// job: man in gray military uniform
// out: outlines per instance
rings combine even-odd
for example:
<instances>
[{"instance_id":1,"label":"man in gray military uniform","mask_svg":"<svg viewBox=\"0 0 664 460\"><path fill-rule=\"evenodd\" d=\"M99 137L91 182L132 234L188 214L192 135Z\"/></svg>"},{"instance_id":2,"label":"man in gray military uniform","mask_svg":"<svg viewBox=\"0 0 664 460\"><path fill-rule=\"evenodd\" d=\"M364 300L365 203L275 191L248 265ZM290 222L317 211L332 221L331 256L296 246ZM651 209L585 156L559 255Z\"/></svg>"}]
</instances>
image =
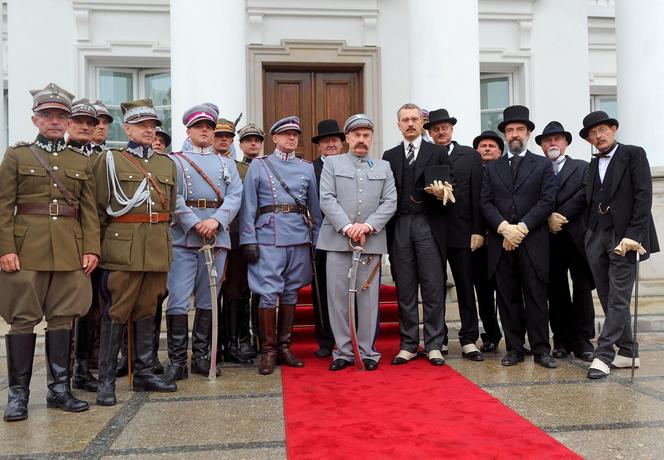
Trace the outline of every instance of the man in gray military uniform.
<instances>
[{"instance_id":1,"label":"man in gray military uniform","mask_svg":"<svg viewBox=\"0 0 664 460\"><path fill-rule=\"evenodd\" d=\"M330 370L341 370L354 360L347 313L349 286L348 274L352 259L352 250L349 240L363 247L364 251L357 275L356 296L358 315L357 335L361 356L366 370L377 370L380 354L373 348L377 329L379 294L379 277L375 268L380 265L381 254L386 254L387 248L385 226L397 209L397 195L394 178L389 163L383 160L373 160L366 158L372 145L373 123L365 114L356 114L346 120L344 131L350 152L327 158L320 178L321 208L325 216L318 241L317 249L327 250L327 295L330 321L336 345Z\"/></svg>"}]
</instances>

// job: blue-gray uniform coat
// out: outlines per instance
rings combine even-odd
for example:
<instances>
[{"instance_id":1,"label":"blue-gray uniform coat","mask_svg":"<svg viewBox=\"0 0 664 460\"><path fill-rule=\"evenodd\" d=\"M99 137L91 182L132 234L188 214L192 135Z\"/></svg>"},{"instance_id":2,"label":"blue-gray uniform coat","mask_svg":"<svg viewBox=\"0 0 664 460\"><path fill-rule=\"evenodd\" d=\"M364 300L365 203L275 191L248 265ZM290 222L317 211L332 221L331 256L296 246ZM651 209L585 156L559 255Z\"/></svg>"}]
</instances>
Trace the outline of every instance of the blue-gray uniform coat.
<instances>
[{"instance_id":1,"label":"blue-gray uniform coat","mask_svg":"<svg viewBox=\"0 0 664 460\"><path fill-rule=\"evenodd\" d=\"M367 287L363 288L375 266L380 263L380 254L387 253L387 247L385 226L397 210L397 194L394 177L388 161L360 158L350 152L341 155L327 157L322 171L320 189L322 209L325 215L317 247L327 251L327 298L331 326L336 344L332 357L349 361L354 360L347 313L349 294L349 282L348 275L352 260L352 251L347 237L341 233L346 226L355 223L366 223L373 227L374 232L366 236L361 263L358 267L356 285L352 288L357 290L356 301L358 314L357 323L357 337L362 359L379 360L380 356L374 346L377 330L380 276L375 276Z\"/></svg>"},{"instance_id":2,"label":"blue-gray uniform coat","mask_svg":"<svg viewBox=\"0 0 664 460\"><path fill-rule=\"evenodd\" d=\"M224 272L227 251L231 245L229 231L230 223L239 211L242 194L242 183L233 160L217 154L210 148L202 149L192 146L182 153L195 163L221 191L223 203L218 207L205 207L187 206L186 201L198 201L203 206L203 199L207 202L218 202L218 197L214 190L200 174L192 167L190 163L176 153L170 155L177 167L177 195L175 215L171 229L171 234L173 241L173 259L168 279L169 300L167 307L167 314L187 314L190 294L194 292L196 308L211 309L211 304L208 275L204 255L199 249L204 245L203 239L194 228L197 223L212 217L220 223L216 237L215 263L220 282Z\"/></svg>"},{"instance_id":3,"label":"blue-gray uniform coat","mask_svg":"<svg viewBox=\"0 0 664 460\"><path fill-rule=\"evenodd\" d=\"M279 296L282 304L294 304L297 300L297 290L311 281L311 263L309 246L316 243L321 220L316 181L313 167L311 163L291 155L287 155L277 151L268 157L253 160L245 177L242 204L240 215L240 245L258 244L260 249L259 261L248 266L248 280L251 291L261 295L260 307L275 307ZM265 162L270 162L281 178L302 204L308 206L313 225L310 230L305 214L272 212L259 215L259 209L264 206L283 204L296 205L295 201L284 189Z\"/></svg>"}]
</instances>

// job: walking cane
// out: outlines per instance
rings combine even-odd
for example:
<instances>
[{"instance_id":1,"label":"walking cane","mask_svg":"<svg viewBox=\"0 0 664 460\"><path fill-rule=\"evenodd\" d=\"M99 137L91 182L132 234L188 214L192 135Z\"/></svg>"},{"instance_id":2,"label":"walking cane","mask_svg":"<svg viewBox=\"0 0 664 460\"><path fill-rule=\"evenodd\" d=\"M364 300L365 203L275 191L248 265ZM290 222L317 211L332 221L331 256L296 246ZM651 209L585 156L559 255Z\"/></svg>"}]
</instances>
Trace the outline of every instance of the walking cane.
<instances>
[{"instance_id":1,"label":"walking cane","mask_svg":"<svg viewBox=\"0 0 664 460\"><path fill-rule=\"evenodd\" d=\"M132 376L133 372L133 358L132 347L133 349L132 338L133 333L132 326L132 320L131 315L127 323L127 357L128 381L129 389L133 391L133 380Z\"/></svg>"},{"instance_id":2,"label":"walking cane","mask_svg":"<svg viewBox=\"0 0 664 460\"><path fill-rule=\"evenodd\" d=\"M636 352L638 347L637 336L638 312L638 302L639 294L638 296L639 280L639 272L640 256L638 250L636 252L635 284L634 313L633 338L632 363L631 368L631 384L634 380L635 366Z\"/></svg>"}]
</instances>

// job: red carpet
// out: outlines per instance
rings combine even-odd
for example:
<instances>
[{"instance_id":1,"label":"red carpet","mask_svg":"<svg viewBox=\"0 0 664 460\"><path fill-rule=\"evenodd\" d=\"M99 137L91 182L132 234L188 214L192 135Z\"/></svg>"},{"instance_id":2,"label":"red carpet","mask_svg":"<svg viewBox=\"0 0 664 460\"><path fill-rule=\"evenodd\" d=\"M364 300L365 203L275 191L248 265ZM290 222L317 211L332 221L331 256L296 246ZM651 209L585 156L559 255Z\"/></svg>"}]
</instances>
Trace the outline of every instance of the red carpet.
<instances>
[{"instance_id":1,"label":"red carpet","mask_svg":"<svg viewBox=\"0 0 664 460\"><path fill-rule=\"evenodd\" d=\"M398 351L398 329L393 325L383 325L377 347L383 355L379 369L372 372L358 372L352 366L337 372L328 371L330 360L312 358L316 348L311 328L300 328L296 331L294 351L305 359L306 367L302 369L282 367L287 453L289 459L490 459L576 459L580 457L448 366L436 369L423 358L404 366L393 366L388 363Z\"/></svg>"}]
</instances>

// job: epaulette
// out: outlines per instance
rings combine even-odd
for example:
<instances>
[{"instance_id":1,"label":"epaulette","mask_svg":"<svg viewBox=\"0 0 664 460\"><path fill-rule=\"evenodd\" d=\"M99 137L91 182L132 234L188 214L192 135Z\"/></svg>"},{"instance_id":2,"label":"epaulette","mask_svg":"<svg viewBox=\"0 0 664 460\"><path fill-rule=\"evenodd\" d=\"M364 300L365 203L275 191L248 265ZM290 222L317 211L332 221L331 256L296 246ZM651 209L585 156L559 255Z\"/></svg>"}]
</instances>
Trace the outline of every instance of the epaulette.
<instances>
[{"instance_id":1,"label":"epaulette","mask_svg":"<svg viewBox=\"0 0 664 460\"><path fill-rule=\"evenodd\" d=\"M34 144L34 142L18 141L9 148L27 147Z\"/></svg>"}]
</instances>

